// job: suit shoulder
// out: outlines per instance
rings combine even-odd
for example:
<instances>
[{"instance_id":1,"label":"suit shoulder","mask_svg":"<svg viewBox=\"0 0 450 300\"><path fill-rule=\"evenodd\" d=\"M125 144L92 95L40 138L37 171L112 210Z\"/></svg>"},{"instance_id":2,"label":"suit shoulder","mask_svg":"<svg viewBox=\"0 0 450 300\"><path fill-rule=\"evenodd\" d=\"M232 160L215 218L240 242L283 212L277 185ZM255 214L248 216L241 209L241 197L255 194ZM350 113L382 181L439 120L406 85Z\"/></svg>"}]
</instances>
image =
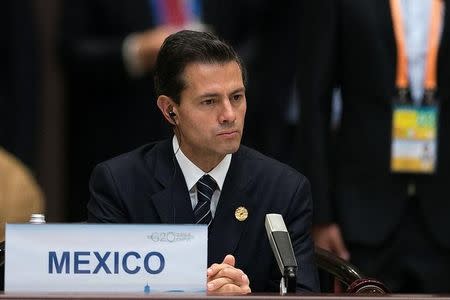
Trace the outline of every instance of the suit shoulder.
<instances>
[{"instance_id":1,"label":"suit shoulder","mask_svg":"<svg viewBox=\"0 0 450 300\"><path fill-rule=\"evenodd\" d=\"M100 163L96 166L106 166L112 173L119 174L127 174L131 171L141 170L145 165L152 162L152 157L154 157L154 150L158 147L158 143L148 143L137 148L131 151L124 153Z\"/></svg>"},{"instance_id":2,"label":"suit shoulder","mask_svg":"<svg viewBox=\"0 0 450 300\"><path fill-rule=\"evenodd\" d=\"M247 158L251 168L259 173L264 173L266 177L273 178L277 178L280 176L289 176L289 178L297 178L301 181L308 181L306 177L302 174L292 167L273 158L267 156L249 147L242 145L240 149L243 156Z\"/></svg>"}]
</instances>

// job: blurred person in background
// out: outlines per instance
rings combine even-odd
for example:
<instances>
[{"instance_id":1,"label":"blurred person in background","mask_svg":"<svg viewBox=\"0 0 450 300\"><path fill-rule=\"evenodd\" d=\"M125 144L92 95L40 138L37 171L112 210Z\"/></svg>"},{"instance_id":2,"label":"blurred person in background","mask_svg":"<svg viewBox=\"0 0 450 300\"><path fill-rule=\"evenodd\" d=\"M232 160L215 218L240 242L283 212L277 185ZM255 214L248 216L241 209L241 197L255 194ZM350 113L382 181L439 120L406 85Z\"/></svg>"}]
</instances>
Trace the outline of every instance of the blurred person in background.
<instances>
[{"instance_id":1,"label":"blurred person in background","mask_svg":"<svg viewBox=\"0 0 450 300\"><path fill-rule=\"evenodd\" d=\"M3 40L0 49L0 56L2 60L0 71L0 146L16 156L30 168L36 170L37 148L36 142L38 87L38 73L36 29L33 11L33 1L27 0L8 0L2 2L0 13L0 33Z\"/></svg>"},{"instance_id":2,"label":"blurred person in background","mask_svg":"<svg viewBox=\"0 0 450 300\"><path fill-rule=\"evenodd\" d=\"M24 223L28 221L32 213L44 213L44 208L45 204L43 194L31 172L24 164L13 155L0 146L0 242L5 241L5 227L6 223ZM4 260L0 265L0 291L4 290Z\"/></svg>"},{"instance_id":3,"label":"blurred person in background","mask_svg":"<svg viewBox=\"0 0 450 300\"><path fill-rule=\"evenodd\" d=\"M394 292L427 292L432 293L449 292L450 264L450 202L447 195L450 172L450 49L449 16L445 7L449 1L433 0L362 0L356 1L334 0L302 1L300 21L299 91L301 99L299 149L301 161L300 169L311 180L314 197L314 225L313 234L316 244L332 251L355 264L365 274L381 280ZM340 87L342 98L342 112L340 125L333 133L331 129L332 90L334 86Z\"/></svg>"},{"instance_id":4,"label":"blurred person in background","mask_svg":"<svg viewBox=\"0 0 450 300\"><path fill-rule=\"evenodd\" d=\"M21 223L28 222L32 213L44 213L44 197L41 190L29 169L13 155L0 147L0 241L5 241L5 224L17 222Z\"/></svg>"},{"instance_id":5,"label":"blurred person in background","mask_svg":"<svg viewBox=\"0 0 450 300\"><path fill-rule=\"evenodd\" d=\"M86 214L85 208L89 193L87 185L90 173L95 164L146 142L163 138L169 133L153 102L155 98L152 72L156 57L163 40L170 34L184 27L201 29L202 8L201 1L189 0L144 0L128 1L82 0L72 1L68 0L63 2L61 24L61 31L59 35L60 53L66 77L66 89L68 100L68 144L69 220L82 220Z\"/></svg>"},{"instance_id":6,"label":"blurred person in background","mask_svg":"<svg viewBox=\"0 0 450 300\"><path fill-rule=\"evenodd\" d=\"M211 25L215 33L233 45L242 58L249 72L247 92L250 105L247 112L246 130L243 140L245 144L255 148L260 151L283 162L291 164L295 157L292 141L295 136L298 120L298 106L295 86L296 66L293 60L297 53L297 36L295 32L298 28L298 8L299 2L293 0L277 2L266 0L229 0L227 1L204 1L206 22Z\"/></svg>"}]
</instances>

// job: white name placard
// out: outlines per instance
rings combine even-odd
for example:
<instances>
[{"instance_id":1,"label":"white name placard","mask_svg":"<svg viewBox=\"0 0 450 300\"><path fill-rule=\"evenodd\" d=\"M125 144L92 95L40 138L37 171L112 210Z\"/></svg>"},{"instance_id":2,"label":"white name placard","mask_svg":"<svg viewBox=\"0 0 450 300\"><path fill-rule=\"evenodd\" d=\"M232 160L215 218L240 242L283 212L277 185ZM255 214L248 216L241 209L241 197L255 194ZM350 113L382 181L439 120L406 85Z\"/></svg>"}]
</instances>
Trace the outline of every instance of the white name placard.
<instances>
[{"instance_id":1,"label":"white name placard","mask_svg":"<svg viewBox=\"0 0 450 300\"><path fill-rule=\"evenodd\" d=\"M140 293L187 292L191 293L205 292L206 286L207 252L207 225L173 225L95 224L6 224L5 279L5 291L78 292L123 292Z\"/></svg>"}]
</instances>

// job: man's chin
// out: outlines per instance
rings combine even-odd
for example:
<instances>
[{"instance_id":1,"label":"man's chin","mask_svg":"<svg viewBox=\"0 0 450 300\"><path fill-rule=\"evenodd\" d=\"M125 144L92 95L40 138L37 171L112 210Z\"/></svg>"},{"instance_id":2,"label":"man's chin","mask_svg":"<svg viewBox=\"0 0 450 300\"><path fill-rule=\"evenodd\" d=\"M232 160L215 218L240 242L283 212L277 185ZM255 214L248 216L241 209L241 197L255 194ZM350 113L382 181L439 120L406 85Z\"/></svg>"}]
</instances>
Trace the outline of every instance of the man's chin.
<instances>
[{"instance_id":1,"label":"man's chin","mask_svg":"<svg viewBox=\"0 0 450 300\"><path fill-rule=\"evenodd\" d=\"M215 140L216 144L211 146L217 149L217 153L222 153L222 155L230 154L234 153L239 150L241 139L240 135L238 135L232 138L223 139L221 138Z\"/></svg>"},{"instance_id":2,"label":"man's chin","mask_svg":"<svg viewBox=\"0 0 450 300\"><path fill-rule=\"evenodd\" d=\"M232 154L238 151L238 150L240 146L240 142L233 145L229 145L228 148L227 146L224 152L226 154Z\"/></svg>"}]
</instances>

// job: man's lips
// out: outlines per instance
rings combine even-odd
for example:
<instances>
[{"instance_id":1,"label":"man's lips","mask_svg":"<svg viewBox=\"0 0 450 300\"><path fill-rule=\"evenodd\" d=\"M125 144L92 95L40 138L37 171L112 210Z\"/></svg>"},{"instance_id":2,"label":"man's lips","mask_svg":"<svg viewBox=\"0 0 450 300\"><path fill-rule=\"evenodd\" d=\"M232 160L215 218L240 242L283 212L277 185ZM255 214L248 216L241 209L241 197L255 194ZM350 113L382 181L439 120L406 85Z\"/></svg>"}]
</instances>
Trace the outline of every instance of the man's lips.
<instances>
[{"instance_id":1,"label":"man's lips","mask_svg":"<svg viewBox=\"0 0 450 300\"><path fill-rule=\"evenodd\" d=\"M226 131L218 133L219 136L231 136L235 134L237 134L240 132L237 130L228 130L230 131Z\"/></svg>"}]
</instances>

